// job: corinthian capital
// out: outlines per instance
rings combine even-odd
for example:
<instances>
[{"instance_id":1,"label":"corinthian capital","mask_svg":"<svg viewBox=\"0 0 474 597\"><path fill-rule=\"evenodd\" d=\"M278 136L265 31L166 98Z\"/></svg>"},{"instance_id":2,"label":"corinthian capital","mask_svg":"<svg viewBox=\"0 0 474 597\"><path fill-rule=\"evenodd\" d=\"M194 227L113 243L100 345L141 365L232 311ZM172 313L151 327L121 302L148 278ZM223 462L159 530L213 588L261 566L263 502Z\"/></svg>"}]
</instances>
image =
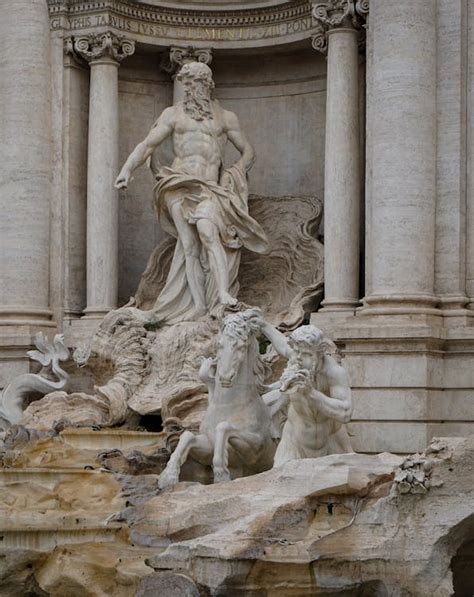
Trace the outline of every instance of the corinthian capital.
<instances>
[{"instance_id":1,"label":"corinthian capital","mask_svg":"<svg viewBox=\"0 0 474 597\"><path fill-rule=\"evenodd\" d=\"M313 5L312 14L319 26L319 30L312 38L312 44L314 49L323 53L327 53L327 31L337 28L351 28L362 31L369 11L369 0L327 0L324 2L319 2Z\"/></svg>"},{"instance_id":2,"label":"corinthian capital","mask_svg":"<svg viewBox=\"0 0 474 597\"><path fill-rule=\"evenodd\" d=\"M111 32L89 35L81 37L74 38L74 52L90 63L91 62L102 59L107 58L117 62L121 62L125 58L133 54L135 50L135 46L134 42L123 37L118 36Z\"/></svg>"},{"instance_id":3,"label":"corinthian capital","mask_svg":"<svg viewBox=\"0 0 474 597\"><path fill-rule=\"evenodd\" d=\"M169 53L164 54L161 59L160 68L174 77L183 65L187 63L196 61L209 65L212 61L212 50L207 48L180 47L174 46L169 48Z\"/></svg>"},{"instance_id":4,"label":"corinthian capital","mask_svg":"<svg viewBox=\"0 0 474 597\"><path fill-rule=\"evenodd\" d=\"M171 47L169 58L172 65L175 65L179 68L189 62L195 62L193 61L204 63L208 65L212 62L212 49L198 49L191 47L184 48L182 47Z\"/></svg>"}]
</instances>

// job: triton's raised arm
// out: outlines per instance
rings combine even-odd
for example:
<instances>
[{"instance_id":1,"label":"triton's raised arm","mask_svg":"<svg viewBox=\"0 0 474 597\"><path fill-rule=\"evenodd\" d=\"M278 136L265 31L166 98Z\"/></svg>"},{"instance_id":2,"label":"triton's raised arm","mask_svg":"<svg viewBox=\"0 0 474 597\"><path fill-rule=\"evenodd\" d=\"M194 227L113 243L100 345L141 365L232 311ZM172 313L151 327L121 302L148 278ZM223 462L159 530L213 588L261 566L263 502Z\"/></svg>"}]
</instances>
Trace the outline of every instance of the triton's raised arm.
<instances>
[{"instance_id":1,"label":"triton's raised arm","mask_svg":"<svg viewBox=\"0 0 474 597\"><path fill-rule=\"evenodd\" d=\"M123 167L115 182L116 188L127 188L131 174L149 158L157 146L158 146L168 137L172 134L175 122L175 107L170 107L164 110L147 136L142 142L137 145L128 158Z\"/></svg>"}]
</instances>

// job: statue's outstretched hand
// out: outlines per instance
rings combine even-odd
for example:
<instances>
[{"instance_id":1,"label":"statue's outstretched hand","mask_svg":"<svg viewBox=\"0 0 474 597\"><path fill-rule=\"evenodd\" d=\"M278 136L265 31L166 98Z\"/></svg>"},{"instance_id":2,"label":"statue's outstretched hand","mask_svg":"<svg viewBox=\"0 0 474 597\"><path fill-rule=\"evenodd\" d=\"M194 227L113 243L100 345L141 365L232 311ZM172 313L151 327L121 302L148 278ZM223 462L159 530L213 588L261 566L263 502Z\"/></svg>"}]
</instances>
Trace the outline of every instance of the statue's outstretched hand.
<instances>
[{"instance_id":1,"label":"statue's outstretched hand","mask_svg":"<svg viewBox=\"0 0 474 597\"><path fill-rule=\"evenodd\" d=\"M114 184L115 188L120 189L126 189L128 186L129 179L129 175L124 174L121 172L116 179Z\"/></svg>"}]
</instances>

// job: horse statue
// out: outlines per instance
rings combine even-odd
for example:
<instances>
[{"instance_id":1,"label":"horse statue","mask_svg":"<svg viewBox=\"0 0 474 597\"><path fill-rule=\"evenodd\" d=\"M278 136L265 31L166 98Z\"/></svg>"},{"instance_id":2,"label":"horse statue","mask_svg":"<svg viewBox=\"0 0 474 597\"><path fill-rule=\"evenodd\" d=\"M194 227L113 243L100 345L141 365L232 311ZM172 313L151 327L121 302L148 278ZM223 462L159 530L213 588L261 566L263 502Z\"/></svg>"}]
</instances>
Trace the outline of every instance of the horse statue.
<instances>
[{"instance_id":1,"label":"horse statue","mask_svg":"<svg viewBox=\"0 0 474 597\"><path fill-rule=\"evenodd\" d=\"M158 485L161 489L178 483L181 467L189 457L203 465L212 465L214 482L223 482L231 479L230 467L234 477L259 473L271 468L276 447L271 431L272 425L270 411L261 397L266 390L264 379L267 373L267 366L260 355L257 337L260 332L259 309L249 309L224 317L218 341L217 358L203 359L199 374L208 387L208 406L197 435L185 430L159 479Z\"/></svg>"}]
</instances>

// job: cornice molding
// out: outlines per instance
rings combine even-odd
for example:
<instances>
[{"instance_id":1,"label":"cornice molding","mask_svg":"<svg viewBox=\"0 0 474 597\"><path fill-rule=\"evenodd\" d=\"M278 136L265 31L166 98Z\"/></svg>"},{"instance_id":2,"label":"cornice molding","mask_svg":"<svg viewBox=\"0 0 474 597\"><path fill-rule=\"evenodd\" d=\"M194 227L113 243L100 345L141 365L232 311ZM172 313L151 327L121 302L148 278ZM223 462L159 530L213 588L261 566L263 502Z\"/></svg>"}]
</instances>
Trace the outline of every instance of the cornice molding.
<instances>
[{"instance_id":1,"label":"cornice molding","mask_svg":"<svg viewBox=\"0 0 474 597\"><path fill-rule=\"evenodd\" d=\"M252 47L276 45L310 38L317 29L317 23L312 15L312 5L310 0L290 0L285 3L266 7L225 10L207 10L173 9L138 3L126 0L48 0L51 25L52 30L63 31L68 35L79 35L105 29L124 34L137 42L160 46L181 46L191 45L195 47Z\"/></svg>"}]
</instances>

